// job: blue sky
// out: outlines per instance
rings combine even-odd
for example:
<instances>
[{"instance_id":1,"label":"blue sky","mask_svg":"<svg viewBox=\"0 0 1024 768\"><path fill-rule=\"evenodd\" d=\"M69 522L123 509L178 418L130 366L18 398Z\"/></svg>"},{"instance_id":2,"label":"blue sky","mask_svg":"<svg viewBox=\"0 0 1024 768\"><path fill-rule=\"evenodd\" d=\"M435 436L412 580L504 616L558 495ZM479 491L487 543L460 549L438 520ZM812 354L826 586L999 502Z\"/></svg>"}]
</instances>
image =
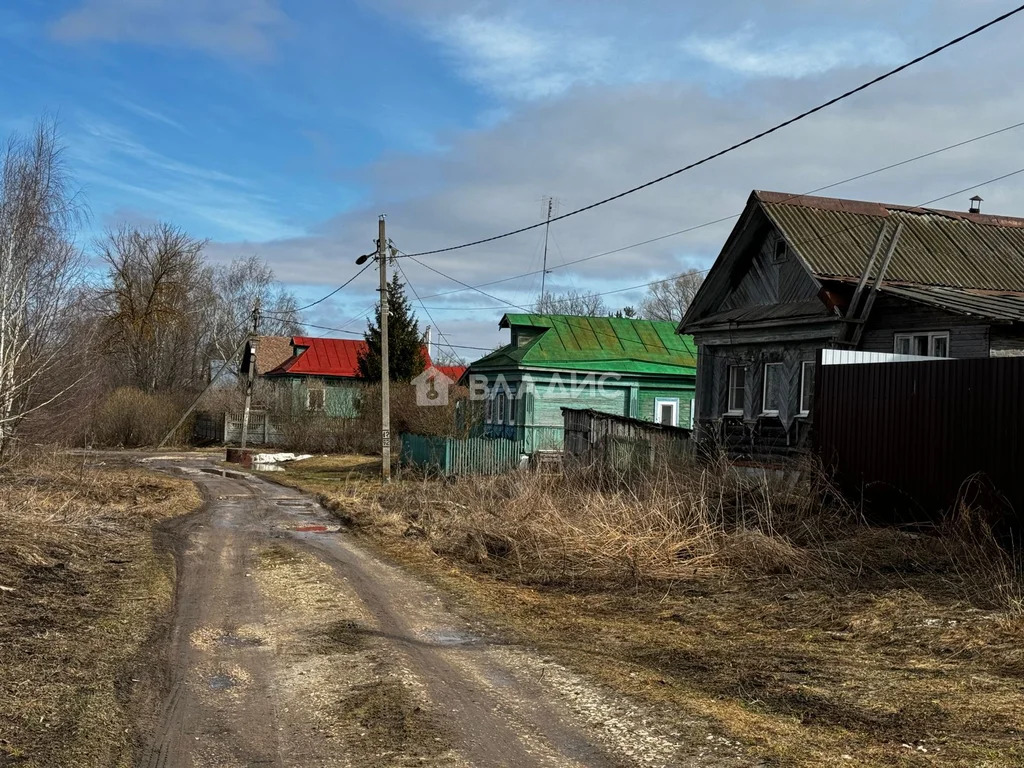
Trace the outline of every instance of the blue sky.
<instances>
[{"instance_id":1,"label":"blue sky","mask_svg":"<svg viewBox=\"0 0 1024 768\"><path fill-rule=\"evenodd\" d=\"M777 0L773 2L641 2L450 0L58 0L19 0L0 7L0 123L5 133L27 129L43 113L58 115L72 171L92 212L87 237L117 222L168 220L210 241L209 258L218 261L256 252L305 300L316 298L354 274L353 257L370 249L378 213L387 212L391 236L403 250L423 250L495 233L537 220L546 194L570 209L670 170L851 86L1004 10L1008 2ZM617 247L737 212L753 187L800 192L1024 119L1018 44L1024 21L1015 20L829 112L701 170L553 228L553 264ZM916 204L1024 165L1021 136L1016 132L834 190L830 194ZM551 273L550 286L604 291L665 276L685 266L708 266L728 232L727 224ZM437 257L430 265L473 283L527 271L538 264L539 236L535 231L490 246ZM427 300L436 321L454 343L490 346L501 340L496 328L502 305L470 291ZM360 312L374 301L372 280L367 275L307 317L313 323L361 328ZM1018 180L980 191L992 211L1024 215L1024 193ZM455 285L407 261L407 275L422 295L451 290ZM508 302L527 304L538 291L535 277L494 288ZM617 305L641 299L641 291L611 297Z\"/></svg>"},{"instance_id":2,"label":"blue sky","mask_svg":"<svg viewBox=\"0 0 1024 768\"><path fill-rule=\"evenodd\" d=\"M418 39L361 6L319 2L296 4L287 17L282 10L247 28L219 30L208 40L183 29L161 31L161 13L118 31L110 17L119 15L119 3L29 2L0 11L5 40L2 52L3 120L7 128L26 128L43 111L58 115L73 166L93 211L93 226L100 229L120 217L169 218L197 234L216 240L266 240L293 236L366 197L359 170L386 151L436 151L436 134L471 120L487 103L445 67L439 55ZM383 36L403 54L392 58L374 43ZM416 78L405 78L400 67L414 60ZM248 3L272 10L273 3Z\"/></svg>"}]
</instances>

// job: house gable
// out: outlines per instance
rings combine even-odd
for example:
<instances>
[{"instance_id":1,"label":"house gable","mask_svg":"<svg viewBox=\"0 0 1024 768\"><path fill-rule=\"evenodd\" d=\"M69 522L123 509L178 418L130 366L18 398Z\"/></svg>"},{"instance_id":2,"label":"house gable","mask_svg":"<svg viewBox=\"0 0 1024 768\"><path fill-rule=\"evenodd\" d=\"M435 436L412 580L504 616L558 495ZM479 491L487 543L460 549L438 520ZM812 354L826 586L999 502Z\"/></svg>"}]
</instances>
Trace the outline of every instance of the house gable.
<instances>
[{"instance_id":1,"label":"house gable","mask_svg":"<svg viewBox=\"0 0 1024 768\"><path fill-rule=\"evenodd\" d=\"M817 318L828 320L834 315L820 298L821 287L793 246L762 210L756 197L752 196L745 211L731 234L679 327L679 332L698 333L703 329L740 324L758 324L797 318Z\"/></svg>"}]
</instances>

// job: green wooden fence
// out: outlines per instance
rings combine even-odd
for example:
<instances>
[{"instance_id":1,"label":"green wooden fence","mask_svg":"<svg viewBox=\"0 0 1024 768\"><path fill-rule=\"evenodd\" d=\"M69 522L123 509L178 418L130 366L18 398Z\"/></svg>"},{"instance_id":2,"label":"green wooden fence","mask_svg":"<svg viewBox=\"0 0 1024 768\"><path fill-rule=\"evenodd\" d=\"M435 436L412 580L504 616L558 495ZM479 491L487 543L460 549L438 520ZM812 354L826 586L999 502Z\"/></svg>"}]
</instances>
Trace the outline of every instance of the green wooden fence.
<instances>
[{"instance_id":1,"label":"green wooden fence","mask_svg":"<svg viewBox=\"0 0 1024 768\"><path fill-rule=\"evenodd\" d=\"M410 434L401 434L400 464L448 476L483 474L497 474L518 468L522 460L525 445L523 441L503 438L475 437L461 439Z\"/></svg>"}]
</instances>

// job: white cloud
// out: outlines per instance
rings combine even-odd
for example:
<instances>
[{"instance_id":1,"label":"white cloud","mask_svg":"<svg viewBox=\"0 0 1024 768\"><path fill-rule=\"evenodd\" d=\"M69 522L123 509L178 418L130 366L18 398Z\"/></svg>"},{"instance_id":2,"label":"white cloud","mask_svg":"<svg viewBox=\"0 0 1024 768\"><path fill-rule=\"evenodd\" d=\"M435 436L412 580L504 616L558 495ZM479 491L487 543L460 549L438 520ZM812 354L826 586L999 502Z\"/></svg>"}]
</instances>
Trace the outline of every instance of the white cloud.
<instances>
[{"instance_id":1,"label":"white cloud","mask_svg":"<svg viewBox=\"0 0 1024 768\"><path fill-rule=\"evenodd\" d=\"M590 83L600 80L605 74L610 55L608 43L602 39L533 29L510 18L487 17L462 14L432 27L433 35L447 46L468 78L481 84L500 95L518 99L532 99L555 96L577 83Z\"/></svg>"},{"instance_id":2,"label":"white cloud","mask_svg":"<svg viewBox=\"0 0 1024 768\"><path fill-rule=\"evenodd\" d=\"M690 36L682 45L683 50L694 57L736 74L753 77L799 78L823 74L834 69L867 65L893 65L907 59L906 49L901 40L888 33L864 32L839 37L805 31L801 40L759 42L753 30L749 28L725 37L705 36Z\"/></svg>"},{"instance_id":3,"label":"white cloud","mask_svg":"<svg viewBox=\"0 0 1024 768\"><path fill-rule=\"evenodd\" d=\"M273 55L275 38L289 29L288 21L275 0L83 0L82 4L56 21L50 30L57 39L72 42L94 41L115 42L131 42L162 46L182 45L214 55L259 60Z\"/></svg>"},{"instance_id":4,"label":"white cloud","mask_svg":"<svg viewBox=\"0 0 1024 768\"><path fill-rule=\"evenodd\" d=\"M76 122L77 130L68 142L77 174L85 183L120 191L140 215L182 221L187 225L199 221L230 238L261 240L296 236L298 230L275 217L273 202L249 180L211 168L192 164L165 155L145 145L129 132L94 115L81 115Z\"/></svg>"},{"instance_id":5,"label":"white cloud","mask_svg":"<svg viewBox=\"0 0 1024 768\"><path fill-rule=\"evenodd\" d=\"M388 213L388 234L404 251L425 250L484 237L538 221L539 198L549 193L561 199L563 212L582 206L690 162L807 107L808 89L787 80L759 81L725 97L711 97L698 87L663 84L585 90L523 106L498 125L446 137L447 151L425 156L393 156L367 168L372 204L335 217L307 236L267 243L219 244L214 250L255 250L272 264L281 279L310 284L304 296L315 298L345 280L358 269L351 262L374 236L377 212ZM644 191L551 226L558 246L548 253L552 266L739 212L752 188L799 193L1015 122L1024 86L1003 83L979 84L955 56L940 70L923 70L903 76L741 150ZM1024 166L1024 128L827 191L827 195L916 204ZM549 287L609 291L668 276L686 266L709 267L733 225L727 222L552 272ZM484 245L424 258L425 263L474 285L535 270L542 229ZM489 346L501 340L495 326L503 310L467 310L436 312L434 318L454 343ZM1024 214L1024 177L1015 177L981 193L992 213ZM374 301L372 276L367 274L337 297L338 320ZM404 270L421 295L450 291L459 286L409 261L403 261ZM529 304L537 288L537 276L482 289L519 305ZM469 308L491 304L487 298L469 290L429 299L427 305ZM846 74L832 73L814 85L827 96L848 80ZM608 296L612 308L637 302L643 291ZM941 204L965 210L970 192ZM412 189L418 193L397 199L390 191Z\"/></svg>"}]
</instances>

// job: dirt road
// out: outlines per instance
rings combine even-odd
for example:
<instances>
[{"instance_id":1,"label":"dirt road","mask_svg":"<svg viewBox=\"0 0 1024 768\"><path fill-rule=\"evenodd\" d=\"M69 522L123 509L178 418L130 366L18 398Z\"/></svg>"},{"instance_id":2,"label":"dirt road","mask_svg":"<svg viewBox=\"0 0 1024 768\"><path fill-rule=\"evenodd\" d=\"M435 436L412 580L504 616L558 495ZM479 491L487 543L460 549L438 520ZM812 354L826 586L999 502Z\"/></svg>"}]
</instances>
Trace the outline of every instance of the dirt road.
<instances>
[{"instance_id":1,"label":"dirt road","mask_svg":"<svg viewBox=\"0 0 1024 768\"><path fill-rule=\"evenodd\" d=\"M282 766L612 766L747 765L733 744L709 737L705 744L684 744L669 719L592 685L550 659L504 642L486 628L461 619L438 591L359 546L311 498L247 474L224 471L201 459L158 459L149 466L186 474L198 484L207 501L201 512L177 520L162 532L177 561L176 607L164 650L165 659L139 687L152 693L138 715L145 748L141 765L151 768Z\"/></svg>"}]
</instances>

